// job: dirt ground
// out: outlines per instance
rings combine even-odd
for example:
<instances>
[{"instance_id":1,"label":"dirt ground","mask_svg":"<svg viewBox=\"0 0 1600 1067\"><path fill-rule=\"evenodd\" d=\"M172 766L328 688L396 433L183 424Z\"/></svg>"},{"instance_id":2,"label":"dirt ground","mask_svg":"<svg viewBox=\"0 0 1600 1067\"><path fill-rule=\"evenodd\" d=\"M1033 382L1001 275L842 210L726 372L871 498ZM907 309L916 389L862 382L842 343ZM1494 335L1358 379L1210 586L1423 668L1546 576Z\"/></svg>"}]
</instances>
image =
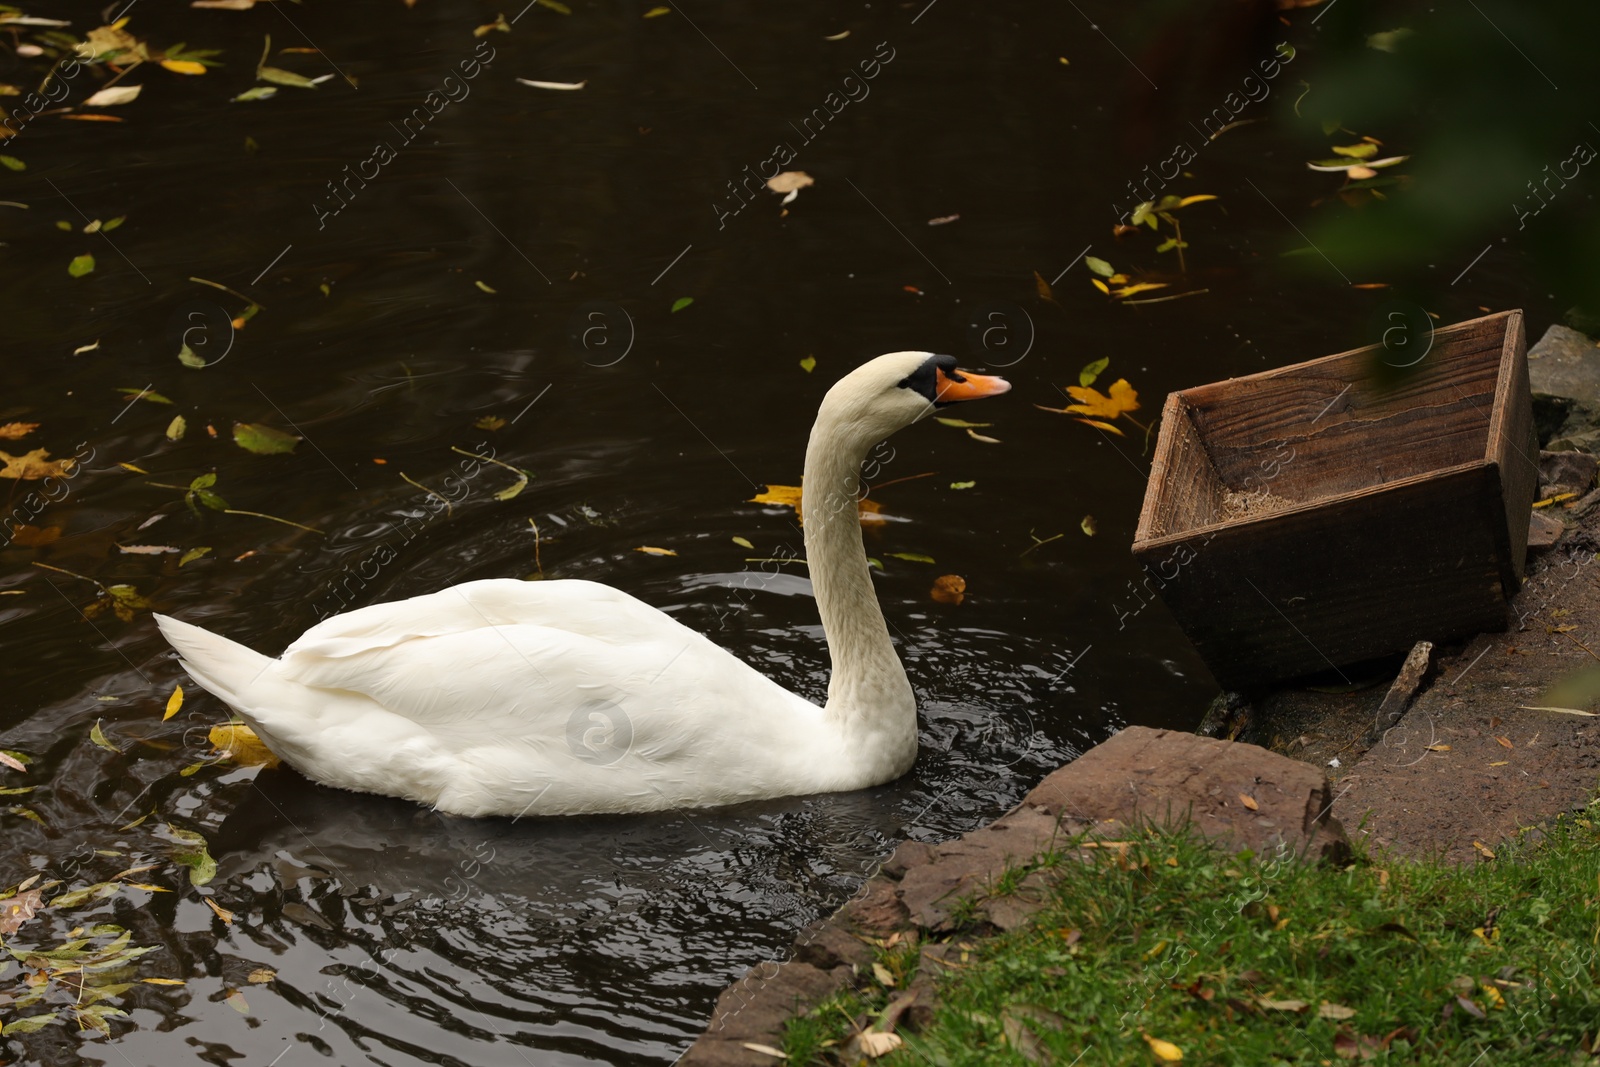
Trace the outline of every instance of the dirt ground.
<instances>
[{"instance_id":1,"label":"dirt ground","mask_svg":"<svg viewBox=\"0 0 1600 1067\"><path fill-rule=\"evenodd\" d=\"M1419 693L1392 727L1380 710L1400 661L1373 666L1352 685L1332 689L1288 689L1216 709L1201 732L1258 744L1326 768L1334 784L1334 812L1352 836L1411 855L1442 853L1459 862L1489 860L1496 844L1543 820L1589 802L1600 784L1600 718L1543 709L1558 702L1546 695L1552 686L1583 668L1600 668L1600 494L1600 490L1567 507L1549 509L1567 525L1555 546L1530 553L1525 581L1514 601L1508 630L1436 649ZM1587 712L1593 704L1568 701L1566 707Z\"/></svg>"}]
</instances>

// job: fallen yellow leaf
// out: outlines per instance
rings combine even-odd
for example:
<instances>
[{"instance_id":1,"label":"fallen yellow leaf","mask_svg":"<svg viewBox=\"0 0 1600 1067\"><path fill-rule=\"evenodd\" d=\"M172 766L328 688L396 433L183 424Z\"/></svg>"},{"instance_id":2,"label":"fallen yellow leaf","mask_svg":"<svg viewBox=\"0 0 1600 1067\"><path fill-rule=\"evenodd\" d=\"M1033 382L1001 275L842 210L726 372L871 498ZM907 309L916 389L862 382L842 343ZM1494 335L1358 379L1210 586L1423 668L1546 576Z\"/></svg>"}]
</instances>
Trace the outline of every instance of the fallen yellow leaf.
<instances>
[{"instance_id":1,"label":"fallen yellow leaf","mask_svg":"<svg viewBox=\"0 0 1600 1067\"><path fill-rule=\"evenodd\" d=\"M0 471L0 477L27 480L34 480L69 475L76 461L70 457L51 460L47 450L39 448L17 457L0 450L0 462L4 463Z\"/></svg>"},{"instance_id":2,"label":"fallen yellow leaf","mask_svg":"<svg viewBox=\"0 0 1600 1067\"><path fill-rule=\"evenodd\" d=\"M1243 805L1248 809L1252 811L1258 810L1258 803L1250 796L1241 793L1237 797Z\"/></svg>"},{"instance_id":3,"label":"fallen yellow leaf","mask_svg":"<svg viewBox=\"0 0 1600 1067\"><path fill-rule=\"evenodd\" d=\"M204 64L190 60L178 60L166 59L161 61L160 65L164 68L175 73L190 75L202 75L207 72Z\"/></svg>"},{"instance_id":4,"label":"fallen yellow leaf","mask_svg":"<svg viewBox=\"0 0 1600 1067\"><path fill-rule=\"evenodd\" d=\"M252 766L277 767L280 761L277 756L271 752L250 727L243 724L230 722L213 727L209 732L208 737L212 744L228 758L241 765Z\"/></svg>"},{"instance_id":5,"label":"fallen yellow leaf","mask_svg":"<svg viewBox=\"0 0 1600 1067\"><path fill-rule=\"evenodd\" d=\"M1102 394L1093 387L1067 386L1065 391L1078 402L1063 409L1066 413L1113 419L1124 413L1139 409L1137 391L1124 379L1119 379L1109 387L1109 394Z\"/></svg>"},{"instance_id":6,"label":"fallen yellow leaf","mask_svg":"<svg viewBox=\"0 0 1600 1067\"><path fill-rule=\"evenodd\" d=\"M174 716L181 707L183 702L183 691L181 685L176 685L166 704L163 716L163 721L168 720Z\"/></svg>"},{"instance_id":7,"label":"fallen yellow leaf","mask_svg":"<svg viewBox=\"0 0 1600 1067\"><path fill-rule=\"evenodd\" d=\"M801 487L793 486L769 484L765 492L759 493L747 501L787 507L794 509L798 517L804 518L801 510L802 492ZM881 522L888 521L881 516L882 509L880 504L870 499L858 500L858 510L862 522Z\"/></svg>"},{"instance_id":8,"label":"fallen yellow leaf","mask_svg":"<svg viewBox=\"0 0 1600 1067\"><path fill-rule=\"evenodd\" d=\"M1123 298L1142 292L1168 287L1166 283L1137 283L1113 290L1112 296Z\"/></svg>"},{"instance_id":9,"label":"fallen yellow leaf","mask_svg":"<svg viewBox=\"0 0 1600 1067\"><path fill-rule=\"evenodd\" d=\"M1183 1058L1183 1054L1180 1048L1170 1042L1147 1035L1141 1035L1149 1046L1152 1053L1162 1062L1180 1062Z\"/></svg>"},{"instance_id":10,"label":"fallen yellow leaf","mask_svg":"<svg viewBox=\"0 0 1600 1067\"><path fill-rule=\"evenodd\" d=\"M652 546L637 546L634 551L657 556L676 556L679 554L674 550Z\"/></svg>"}]
</instances>

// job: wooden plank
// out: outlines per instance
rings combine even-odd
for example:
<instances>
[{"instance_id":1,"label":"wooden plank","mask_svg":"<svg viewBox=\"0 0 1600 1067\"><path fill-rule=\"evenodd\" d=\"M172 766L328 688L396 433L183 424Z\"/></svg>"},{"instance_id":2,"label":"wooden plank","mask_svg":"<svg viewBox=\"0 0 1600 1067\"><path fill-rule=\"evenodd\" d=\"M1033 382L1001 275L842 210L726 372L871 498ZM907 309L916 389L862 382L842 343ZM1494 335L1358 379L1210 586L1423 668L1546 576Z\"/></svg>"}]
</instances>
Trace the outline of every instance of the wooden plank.
<instances>
[{"instance_id":1,"label":"wooden plank","mask_svg":"<svg viewBox=\"0 0 1600 1067\"><path fill-rule=\"evenodd\" d=\"M1150 572L1172 576L1157 588L1221 684L1231 688L1258 685L1411 648L1417 640L1439 640L1505 625L1507 610L1498 557L1501 547L1495 531L1502 514L1495 467L1480 461L1445 472L1377 487L1315 506L1304 506L1249 521L1214 525L1211 529L1134 544L1135 557Z\"/></svg>"},{"instance_id":2,"label":"wooden plank","mask_svg":"<svg viewBox=\"0 0 1600 1067\"><path fill-rule=\"evenodd\" d=\"M1538 486L1538 444L1536 431L1533 425L1523 317L1520 311L1509 312L1491 421L1486 458L1498 466L1508 534L1506 566L1501 569L1508 599L1517 592L1524 571L1529 514Z\"/></svg>"},{"instance_id":3,"label":"wooden plank","mask_svg":"<svg viewBox=\"0 0 1600 1067\"><path fill-rule=\"evenodd\" d=\"M1179 393L1171 393L1164 402L1161 428L1135 539L1178 532L1212 524L1220 519L1223 486L1199 432L1192 422L1188 408Z\"/></svg>"}]
</instances>

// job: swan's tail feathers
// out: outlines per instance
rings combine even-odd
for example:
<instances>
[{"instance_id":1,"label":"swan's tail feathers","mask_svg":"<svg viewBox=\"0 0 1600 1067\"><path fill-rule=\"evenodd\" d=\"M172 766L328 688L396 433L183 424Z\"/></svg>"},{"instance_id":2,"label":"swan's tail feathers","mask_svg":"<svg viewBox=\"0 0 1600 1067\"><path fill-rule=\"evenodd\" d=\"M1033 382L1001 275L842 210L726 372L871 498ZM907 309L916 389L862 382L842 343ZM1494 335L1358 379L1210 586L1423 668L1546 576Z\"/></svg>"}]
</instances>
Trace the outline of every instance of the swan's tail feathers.
<instances>
[{"instance_id":1,"label":"swan's tail feathers","mask_svg":"<svg viewBox=\"0 0 1600 1067\"><path fill-rule=\"evenodd\" d=\"M238 643L197 626L157 613L155 619L164 637L178 653L183 667L196 682L236 710L250 702L244 695L275 660Z\"/></svg>"}]
</instances>

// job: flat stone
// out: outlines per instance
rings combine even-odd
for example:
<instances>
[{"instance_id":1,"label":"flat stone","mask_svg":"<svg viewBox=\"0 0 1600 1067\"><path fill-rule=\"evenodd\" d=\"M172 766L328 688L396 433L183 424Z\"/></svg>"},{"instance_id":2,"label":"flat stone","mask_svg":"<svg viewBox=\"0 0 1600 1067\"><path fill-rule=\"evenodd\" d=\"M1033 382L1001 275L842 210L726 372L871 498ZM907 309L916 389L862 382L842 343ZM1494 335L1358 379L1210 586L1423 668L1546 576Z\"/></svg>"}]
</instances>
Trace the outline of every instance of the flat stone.
<instances>
[{"instance_id":1,"label":"flat stone","mask_svg":"<svg viewBox=\"0 0 1600 1067\"><path fill-rule=\"evenodd\" d=\"M1600 403L1600 350L1585 334L1558 324L1549 327L1541 339L1527 354L1531 388L1534 393L1568 398L1591 403Z\"/></svg>"},{"instance_id":2,"label":"flat stone","mask_svg":"<svg viewBox=\"0 0 1600 1067\"><path fill-rule=\"evenodd\" d=\"M1323 770L1256 746L1143 727L1130 727L1047 778L1024 803L1093 822L1110 818L1129 826L1145 820L1164 822L1187 819L1196 833L1230 842L1231 847L1263 852L1283 848L1310 858L1337 858L1348 845L1342 826L1331 815L1332 794Z\"/></svg>"},{"instance_id":3,"label":"flat stone","mask_svg":"<svg viewBox=\"0 0 1600 1067\"><path fill-rule=\"evenodd\" d=\"M1565 524L1558 518L1543 511L1531 512L1527 547L1530 551L1543 550L1553 547L1565 531Z\"/></svg>"}]
</instances>

